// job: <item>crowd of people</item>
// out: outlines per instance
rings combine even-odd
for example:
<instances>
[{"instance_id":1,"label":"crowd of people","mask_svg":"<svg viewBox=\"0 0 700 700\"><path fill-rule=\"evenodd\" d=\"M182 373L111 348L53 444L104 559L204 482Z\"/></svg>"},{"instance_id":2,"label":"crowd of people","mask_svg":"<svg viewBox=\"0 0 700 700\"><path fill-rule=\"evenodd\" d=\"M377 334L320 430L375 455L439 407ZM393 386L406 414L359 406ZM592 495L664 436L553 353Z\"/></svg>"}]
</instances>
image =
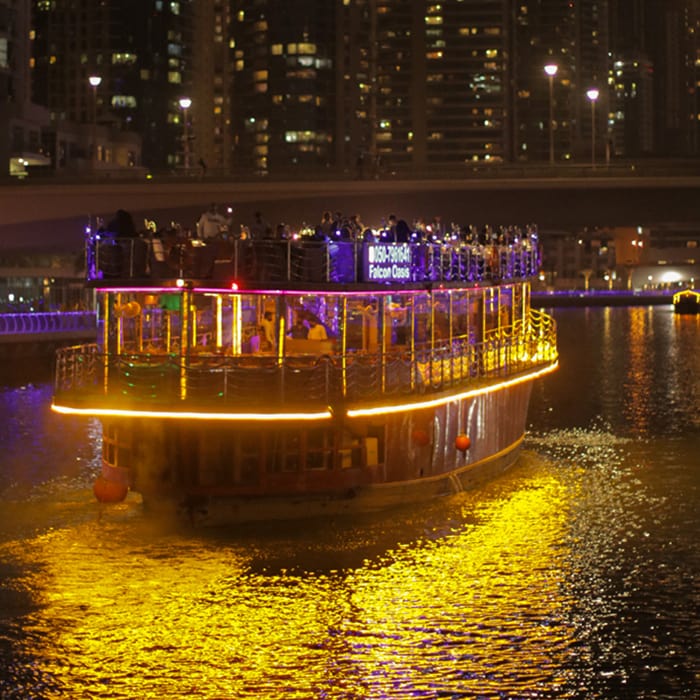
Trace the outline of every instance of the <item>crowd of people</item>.
<instances>
[{"instance_id":1,"label":"crowd of people","mask_svg":"<svg viewBox=\"0 0 700 700\"><path fill-rule=\"evenodd\" d=\"M260 212L256 212L254 221L249 227L243 226L241 237L253 240L277 240L304 239L316 241L348 241L414 243L485 245L507 245L526 241L535 242L537 238L537 228L533 225L524 227L510 226L488 226L462 225L452 222L448 227L438 215L427 221L422 218L415 219L410 223L394 214L390 214L375 227L366 225L359 214L344 215L339 211L326 210L322 214L318 223L312 226L304 225L297 231L282 223L273 226L266 221Z\"/></svg>"},{"instance_id":2,"label":"crowd of people","mask_svg":"<svg viewBox=\"0 0 700 700\"><path fill-rule=\"evenodd\" d=\"M199 218L194 229L184 228L173 222L166 233L176 232L182 237L195 238L205 242L223 239L240 239L256 241L277 241L292 240L335 241L394 242L402 243L413 242L445 243L479 245L505 245L538 239L536 226L517 227L513 226L487 226L461 225L453 222L446 226L439 215L429 220L417 218L409 223L392 212L374 227L363 222L360 214L345 215L339 211L324 210L316 225L303 224L298 230L283 222L273 224L266 220L261 211L255 211L250 224L240 224L240 230L236 233L233 229L233 210L228 206L223 214L223 208L212 202ZM121 208L109 223L101 228L120 237L133 237L139 235L131 215ZM156 231L156 237L166 237L164 232Z\"/></svg>"}]
</instances>

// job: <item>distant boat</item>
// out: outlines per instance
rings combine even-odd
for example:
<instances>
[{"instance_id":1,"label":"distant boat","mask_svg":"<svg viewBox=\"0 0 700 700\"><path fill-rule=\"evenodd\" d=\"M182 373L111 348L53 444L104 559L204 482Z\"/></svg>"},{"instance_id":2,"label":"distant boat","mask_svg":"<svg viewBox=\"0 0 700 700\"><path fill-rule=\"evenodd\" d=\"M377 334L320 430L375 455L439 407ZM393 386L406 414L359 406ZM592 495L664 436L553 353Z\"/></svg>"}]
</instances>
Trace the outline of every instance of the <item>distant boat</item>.
<instances>
[{"instance_id":1,"label":"distant boat","mask_svg":"<svg viewBox=\"0 0 700 700\"><path fill-rule=\"evenodd\" d=\"M457 239L388 241L368 230L362 238L321 240L301 235L284 240L163 240L156 238L120 239L92 233L87 246L88 286L95 290L99 318L96 342L58 352L53 409L61 413L99 417L103 426L103 468L93 490L100 501L119 501L130 489L141 493L145 507L174 510L202 525L373 510L466 490L513 465L522 444L531 387L537 378L557 368L556 328L552 318L530 307L530 278L539 272L540 252L535 229L520 230L502 245Z\"/></svg>"},{"instance_id":2,"label":"distant boat","mask_svg":"<svg viewBox=\"0 0 700 700\"><path fill-rule=\"evenodd\" d=\"M672 300L675 312L679 314L696 314L700 312L700 293L690 289L686 289L673 295L673 300Z\"/></svg>"}]
</instances>

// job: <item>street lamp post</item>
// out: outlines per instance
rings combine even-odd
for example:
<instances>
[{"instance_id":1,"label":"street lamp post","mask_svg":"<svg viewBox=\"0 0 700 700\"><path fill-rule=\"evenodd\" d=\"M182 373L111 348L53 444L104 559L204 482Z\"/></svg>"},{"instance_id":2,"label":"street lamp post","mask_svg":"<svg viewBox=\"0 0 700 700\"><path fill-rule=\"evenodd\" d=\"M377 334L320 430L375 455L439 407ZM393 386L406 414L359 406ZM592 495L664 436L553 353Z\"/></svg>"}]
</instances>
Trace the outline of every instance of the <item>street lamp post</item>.
<instances>
[{"instance_id":1,"label":"street lamp post","mask_svg":"<svg viewBox=\"0 0 700 700\"><path fill-rule=\"evenodd\" d=\"M558 69L558 65L554 64L548 64L544 66L545 73L547 74L549 83L549 157L550 165L554 165L554 132L553 103L553 81Z\"/></svg>"},{"instance_id":2,"label":"street lamp post","mask_svg":"<svg viewBox=\"0 0 700 700\"><path fill-rule=\"evenodd\" d=\"M179 99L179 104L183 112L183 157L185 174L187 175L189 171L190 150L189 147L189 135L188 112L193 100L187 97L183 97Z\"/></svg>"},{"instance_id":3,"label":"street lamp post","mask_svg":"<svg viewBox=\"0 0 700 700\"><path fill-rule=\"evenodd\" d=\"M595 169L595 148L596 144L595 137L595 105L600 93L597 88L589 88L586 94L591 104L591 159L592 169Z\"/></svg>"},{"instance_id":4,"label":"street lamp post","mask_svg":"<svg viewBox=\"0 0 700 700\"><path fill-rule=\"evenodd\" d=\"M96 75L92 75L87 78L92 89L92 99L91 140L91 166L92 170L96 170L97 158L97 90L102 81L101 76Z\"/></svg>"}]
</instances>

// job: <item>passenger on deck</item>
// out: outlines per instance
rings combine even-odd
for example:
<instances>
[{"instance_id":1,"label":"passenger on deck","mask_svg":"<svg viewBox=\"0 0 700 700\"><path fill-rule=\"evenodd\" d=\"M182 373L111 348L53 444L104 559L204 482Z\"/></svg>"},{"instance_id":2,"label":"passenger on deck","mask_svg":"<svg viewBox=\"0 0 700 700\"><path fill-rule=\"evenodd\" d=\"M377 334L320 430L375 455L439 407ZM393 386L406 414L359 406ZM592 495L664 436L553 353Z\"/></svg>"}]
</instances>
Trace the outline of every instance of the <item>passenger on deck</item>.
<instances>
[{"instance_id":1,"label":"passenger on deck","mask_svg":"<svg viewBox=\"0 0 700 700\"><path fill-rule=\"evenodd\" d=\"M320 228L321 236L318 238L321 240L328 240L333 233L334 229L333 222L333 218L330 211L325 210L322 215L321 220L316 230L318 232Z\"/></svg>"},{"instance_id":2,"label":"passenger on deck","mask_svg":"<svg viewBox=\"0 0 700 700\"><path fill-rule=\"evenodd\" d=\"M302 319L298 316L290 330L289 336L294 339L306 339L308 334L308 330Z\"/></svg>"},{"instance_id":3,"label":"passenger on deck","mask_svg":"<svg viewBox=\"0 0 700 700\"><path fill-rule=\"evenodd\" d=\"M307 337L310 340L327 340L328 336L325 328L320 322L313 318L310 322L310 326Z\"/></svg>"},{"instance_id":4,"label":"passenger on deck","mask_svg":"<svg viewBox=\"0 0 700 700\"><path fill-rule=\"evenodd\" d=\"M261 211L255 211L254 216L254 220L249 229L250 237L254 240L259 240L272 239L274 234L272 227L263 217Z\"/></svg>"},{"instance_id":5,"label":"passenger on deck","mask_svg":"<svg viewBox=\"0 0 700 700\"><path fill-rule=\"evenodd\" d=\"M228 221L224 216L219 213L217 204L212 203L208 209L201 216L197 224L197 230L198 238L202 240L214 239L219 235L223 227L227 225Z\"/></svg>"},{"instance_id":6,"label":"passenger on deck","mask_svg":"<svg viewBox=\"0 0 700 700\"><path fill-rule=\"evenodd\" d=\"M402 219L397 222L395 230L395 236L394 241L402 243L406 243L410 242L411 236L411 232L410 228L405 220Z\"/></svg>"},{"instance_id":7,"label":"passenger on deck","mask_svg":"<svg viewBox=\"0 0 700 700\"><path fill-rule=\"evenodd\" d=\"M107 224L107 230L119 237L137 237L138 235L133 219L130 213L122 209L117 210L113 219Z\"/></svg>"},{"instance_id":8,"label":"passenger on deck","mask_svg":"<svg viewBox=\"0 0 700 700\"><path fill-rule=\"evenodd\" d=\"M261 326L263 330L263 349L274 350L276 346L274 315L270 311L266 311L263 316Z\"/></svg>"}]
</instances>

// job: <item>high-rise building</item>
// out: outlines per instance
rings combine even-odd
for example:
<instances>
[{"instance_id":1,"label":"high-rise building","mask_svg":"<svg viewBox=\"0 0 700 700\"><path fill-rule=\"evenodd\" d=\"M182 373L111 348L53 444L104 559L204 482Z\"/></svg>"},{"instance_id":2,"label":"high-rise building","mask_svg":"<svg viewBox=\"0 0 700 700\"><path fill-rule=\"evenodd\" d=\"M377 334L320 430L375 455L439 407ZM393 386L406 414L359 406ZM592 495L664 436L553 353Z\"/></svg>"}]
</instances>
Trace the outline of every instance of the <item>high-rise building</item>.
<instances>
[{"instance_id":1,"label":"high-rise building","mask_svg":"<svg viewBox=\"0 0 700 700\"><path fill-rule=\"evenodd\" d=\"M649 0L610 0L610 44L609 87L610 105L609 116L610 152L613 157L635 157L653 154L654 149L653 118L654 94L654 65L648 51L648 30L649 16L647 8Z\"/></svg>"},{"instance_id":2,"label":"high-rise building","mask_svg":"<svg viewBox=\"0 0 700 700\"><path fill-rule=\"evenodd\" d=\"M510 24L505 2L501 0L485 0L478 3L448 2L434 3L419 0L375 0L369 4L374 30L369 34L370 86L376 106L371 110L374 146L381 163L388 169L430 175L445 169L455 173L473 164L496 163L510 158L511 146L508 125L511 97Z\"/></svg>"},{"instance_id":3,"label":"high-rise building","mask_svg":"<svg viewBox=\"0 0 700 700\"><path fill-rule=\"evenodd\" d=\"M546 160L551 149L556 163L571 161L585 162L591 157L592 137L596 135L595 150L601 152L607 137L608 18L607 0L579 0L572 2L557 0L524 0L512 4L514 33L514 81L516 94L514 124L516 139L516 159L540 162ZM592 109L587 93L590 88L599 89L599 95ZM556 72L551 79L551 97L549 89L550 78L545 72L545 65L556 65Z\"/></svg>"},{"instance_id":4,"label":"high-rise building","mask_svg":"<svg viewBox=\"0 0 700 700\"><path fill-rule=\"evenodd\" d=\"M283 165L311 164L361 176L383 173L460 173L470 166L516 160L539 161L548 159L550 132L552 128L557 162L590 160L593 147L602 154L607 134L608 25L607 0L579 0L574 4L551 0L482 0L478 2L407 0L348 0L336 3L297 0L284 6L263 0L234 0L233 35L235 50L233 126L237 166L267 173ZM551 106L543 66L550 60L558 64ZM599 89L598 99L592 104L585 95L590 86ZM552 125L547 114L553 105Z\"/></svg>"},{"instance_id":5,"label":"high-rise building","mask_svg":"<svg viewBox=\"0 0 700 700\"><path fill-rule=\"evenodd\" d=\"M700 0L665 0L661 2L647 0L647 40L654 67L654 117L656 150L658 154L677 156L696 156L700 151L700 105L698 99L698 92L700 81Z\"/></svg>"},{"instance_id":6,"label":"high-rise building","mask_svg":"<svg viewBox=\"0 0 700 700\"><path fill-rule=\"evenodd\" d=\"M292 171L297 168L327 168L333 165L336 73L336 45L339 40L335 27L336 4L325 0L287 0L283 3L260 0L234 0L231 32L234 54L232 129L235 141L233 149L236 170L263 175L273 172Z\"/></svg>"},{"instance_id":7,"label":"high-rise building","mask_svg":"<svg viewBox=\"0 0 700 700\"><path fill-rule=\"evenodd\" d=\"M229 174L234 166L233 155L233 42L231 36L232 9L229 0L210 0L193 4L193 20L192 43L190 50L193 80L191 81L193 150L196 156L192 163L204 174Z\"/></svg>"},{"instance_id":8,"label":"high-rise building","mask_svg":"<svg viewBox=\"0 0 700 700\"><path fill-rule=\"evenodd\" d=\"M206 0L109 0L31 0L34 9L32 79L35 100L49 108L53 124L75 123L91 134L54 148L95 156L103 163L117 160L118 130L141 135L143 164L153 169L180 172L184 165L206 174L291 176L296 170L340 177L371 177L389 174L430 176L457 175L477 166L503 162L587 164L612 157L697 153L700 0L441 0ZM0 12L0 92L8 74L8 57L21 55L8 49L8 23ZM0 0L0 8L20 8L28 2ZM544 73L546 63L557 67L554 76ZM91 75L100 79L99 85L89 85Z\"/></svg>"},{"instance_id":9,"label":"high-rise building","mask_svg":"<svg viewBox=\"0 0 700 700\"><path fill-rule=\"evenodd\" d=\"M234 3L234 100L235 166L261 173L305 165L363 177L385 172L436 174L446 168L459 172L467 165L509 160L511 149L508 121L511 90L508 17L503 0L487 0L476 5L449 0L438 5L418 0L351 0L341 3L295 1L280 7L278 3L243 0Z\"/></svg>"},{"instance_id":10,"label":"high-rise building","mask_svg":"<svg viewBox=\"0 0 700 700\"><path fill-rule=\"evenodd\" d=\"M42 130L48 123L48 112L31 101L31 81L30 77L31 5L30 0L0 0L0 178L8 175L25 176L27 166L45 166L49 161L42 152L41 139Z\"/></svg>"},{"instance_id":11,"label":"high-rise building","mask_svg":"<svg viewBox=\"0 0 700 700\"><path fill-rule=\"evenodd\" d=\"M182 163L182 112L178 101L187 86L191 40L191 0L114 0L110 2L95 2L91 0L34 0L36 41L34 80L34 99L48 107L54 124L67 121L88 125L91 121L123 131L135 131L142 136L143 162L152 168L174 168ZM113 155L99 142L92 146L100 149L99 161L109 162ZM100 78L99 85L91 86L90 76Z\"/></svg>"}]
</instances>

